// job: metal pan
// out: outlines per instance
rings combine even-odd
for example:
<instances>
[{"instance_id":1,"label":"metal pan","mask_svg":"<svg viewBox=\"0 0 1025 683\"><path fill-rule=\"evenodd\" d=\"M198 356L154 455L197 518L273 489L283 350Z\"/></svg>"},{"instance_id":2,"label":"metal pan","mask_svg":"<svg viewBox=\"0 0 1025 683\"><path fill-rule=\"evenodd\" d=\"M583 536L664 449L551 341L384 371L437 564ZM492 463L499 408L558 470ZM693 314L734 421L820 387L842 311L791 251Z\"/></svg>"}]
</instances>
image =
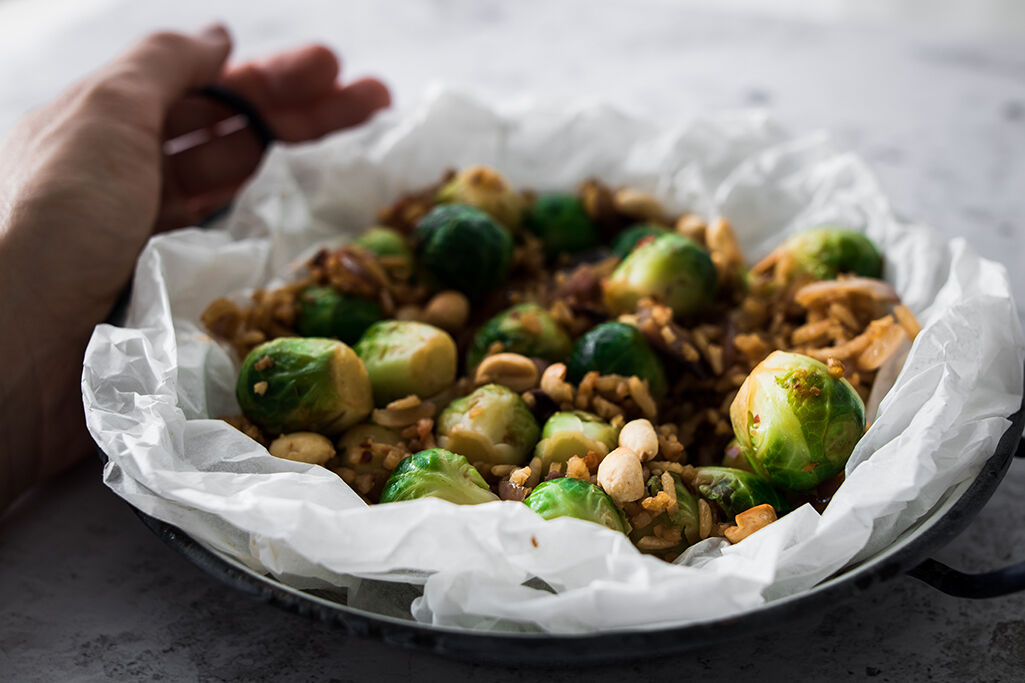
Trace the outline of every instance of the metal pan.
<instances>
[{"instance_id":1,"label":"metal pan","mask_svg":"<svg viewBox=\"0 0 1025 683\"><path fill-rule=\"evenodd\" d=\"M245 594L288 610L334 625L354 635L464 660L545 664L593 663L673 654L739 638L777 626L782 621L825 610L906 573L949 595L966 598L989 598L1025 590L1025 562L983 574L965 574L926 557L952 540L986 504L1007 470L1013 457L1025 458L1025 396L996 449L974 480L958 487L912 529L890 547L869 560L844 571L812 589L742 614L683 626L649 630L630 630L568 635L490 632L431 626L348 606L342 593L326 596L295 589L251 570L231 558L205 548L181 530L136 510L143 522L164 541L210 575Z\"/></svg>"}]
</instances>

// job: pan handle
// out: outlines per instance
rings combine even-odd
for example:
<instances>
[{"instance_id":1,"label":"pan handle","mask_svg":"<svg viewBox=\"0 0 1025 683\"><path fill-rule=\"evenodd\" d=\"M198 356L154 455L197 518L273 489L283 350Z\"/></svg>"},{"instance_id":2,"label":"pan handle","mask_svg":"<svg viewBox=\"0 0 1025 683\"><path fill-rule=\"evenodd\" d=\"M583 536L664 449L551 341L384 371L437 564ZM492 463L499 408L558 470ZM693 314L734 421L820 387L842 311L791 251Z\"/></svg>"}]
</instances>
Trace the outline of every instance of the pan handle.
<instances>
[{"instance_id":1,"label":"pan handle","mask_svg":"<svg viewBox=\"0 0 1025 683\"><path fill-rule=\"evenodd\" d=\"M1007 595L1025 590L1025 562L997 570L976 574L963 573L933 559L928 559L906 573L951 596L974 599L982 599ZM1015 458L1025 458L1025 437L1019 443L1015 454Z\"/></svg>"}]
</instances>

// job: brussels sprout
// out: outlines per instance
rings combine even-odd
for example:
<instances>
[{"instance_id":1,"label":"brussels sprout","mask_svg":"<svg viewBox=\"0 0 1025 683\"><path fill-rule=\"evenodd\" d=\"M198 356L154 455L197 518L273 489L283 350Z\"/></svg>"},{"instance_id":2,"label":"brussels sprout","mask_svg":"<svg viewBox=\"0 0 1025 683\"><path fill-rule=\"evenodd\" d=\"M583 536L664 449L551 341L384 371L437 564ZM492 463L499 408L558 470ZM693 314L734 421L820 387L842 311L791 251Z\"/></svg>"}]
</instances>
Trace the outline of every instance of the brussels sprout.
<instances>
[{"instance_id":1,"label":"brussels sprout","mask_svg":"<svg viewBox=\"0 0 1025 683\"><path fill-rule=\"evenodd\" d=\"M630 534L630 525L622 511L615 505L610 497L597 486L581 479L563 477L540 483L524 501L529 508L545 519L567 516L596 523L625 534Z\"/></svg>"},{"instance_id":2,"label":"brussels sprout","mask_svg":"<svg viewBox=\"0 0 1025 683\"><path fill-rule=\"evenodd\" d=\"M539 195L525 215L524 224L534 234L541 238L549 256L562 252L576 252L595 246L599 240L598 229L591 220L582 203L576 196L553 193Z\"/></svg>"},{"instance_id":3,"label":"brussels sprout","mask_svg":"<svg viewBox=\"0 0 1025 683\"><path fill-rule=\"evenodd\" d=\"M415 231L417 242L417 254L422 265L433 278L444 287L458 290L472 299L480 299L506 280L512 263L513 241L509 232L482 211L465 205L453 204L434 207L418 224Z\"/></svg>"},{"instance_id":4,"label":"brussels sprout","mask_svg":"<svg viewBox=\"0 0 1025 683\"><path fill-rule=\"evenodd\" d=\"M342 293L332 287L311 286L303 290L299 296L299 313L296 323L296 332L305 337L315 337L336 338L348 344L355 344L370 325L383 318L383 313L377 302L368 298L352 294Z\"/></svg>"},{"instance_id":5,"label":"brussels sprout","mask_svg":"<svg viewBox=\"0 0 1025 683\"><path fill-rule=\"evenodd\" d=\"M457 504L478 504L499 500L498 496L491 492L482 476L464 457L441 448L434 448L418 452L402 460L388 479L380 497L380 504L430 497L439 498Z\"/></svg>"},{"instance_id":6,"label":"brussels sprout","mask_svg":"<svg viewBox=\"0 0 1025 683\"><path fill-rule=\"evenodd\" d=\"M708 466L697 468L693 484L701 496L718 504L723 511L731 517L752 507L763 504L769 504L780 514L788 508L786 502L772 487L769 483L754 473L732 468Z\"/></svg>"},{"instance_id":7,"label":"brussels sprout","mask_svg":"<svg viewBox=\"0 0 1025 683\"><path fill-rule=\"evenodd\" d=\"M831 376L826 365L807 356L777 351L771 354L754 369L742 385L730 408L730 415L735 435L755 471L781 489L806 492L841 471L865 429L865 412L863 403L854 388L844 379Z\"/></svg>"},{"instance_id":8,"label":"brussels sprout","mask_svg":"<svg viewBox=\"0 0 1025 683\"><path fill-rule=\"evenodd\" d=\"M729 442L724 451L724 455L721 464L724 467L729 467L749 471L753 470L743 450L736 437Z\"/></svg>"},{"instance_id":9,"label":"brussels sprout","mask_svg":"<svg viewBox=\"0 0 1025 683\"><path fill-rule=\"evenodd\" d=\"M456 343L446 332L430 325L412 321L385 320L372 324L354 348L366 367L377 405L383 406L392 401L413 394L425 399L455 382L457 363Z\"/></svg>"},{"instance_id":10,"label":"brussels sprout","mask_svg":"<svg viewBox=\"0 0 1025 683\"><path fill-rule=\"evenodd\" d=\"M555 412L545 423L540 440L535 449L535 456L542 460L542 473L546 472L553 462L564 463L574 456L584 458L591 450L603 456L616 447L618 430L594 414L584 411Z\"/></svg>"},{"instance_id":11,"label":"brussels sprout","mask_svg":"<svg viewBox=\"0 0 1025 683\"><path fill-rule=\"evenodd\" d=\"M269 433L312 431L324 434L336 434L364 419L373 409L372 392L366 368L350 347L337 340L317 338L279 338L260 345L251 351L242 363L236 389L237 400L244 415Z\"/></svg>"},{"instance_id":12,"label":"brussels sprout","mask_svg":"<svg viewBox=\"0 0 1025 683\"><path fill-rule=\"evenodd\" d=\"M647 238L656 238L665 234L670 234L670 231L663 227L650 224L638 224L628 228L617 235L611 245L612 251L621 259L625 259L641 241Z\"/></svg>"},{"instance_id":13,"label":"brussels sprout","mask_svg":"<svg viewBox=\"0 0 1025 683\"><path fill-rule=\"evenodd\" d=\"M658 550L659 553L678 553L700 540L700 521L697 499L676 474L670 474L674 482L677 504L675 508L658 514L644 527L634 528L631 534L631 539L635 542L646 536L652 535L655 527L660 525L666 527L682 527L682 538L679 546ZM652 476L647 483L648 494L653 497L663 490L660 476Z\"/></svg>"},{"instance_id":14,"label":"brussels sprout","mask_svg":"<svg viewBox=\"0 0 1025 683\"><path fill-rule=\"evenodd\" d=\"M523 399L516 393L501 385L489 384L478 388L469 395L452 401L437 419L437 432L438 442L442 447L464 455L474 462L484 461L490 464L524 464L538 439L539 429L537 423Z\"/></svg>"},{"instance_id":15,"label":"brussels sprout","mask_svg":"<svg viewBox=\"0 0 1025 683\"><path fill-rule=\"evenodd\" d=\"M479 329L473 340L467 356L467 367L472 368L479 364L495 342L500 342L504 351L556 362L565 360L572 349L572 342L569 336L547 310L535 303L524 303L509 308L492 318Z\"/></svg>"},{"instance_id":16,"label":"brussels sprout","mask_svg":"<svg viewBox=\"0 0 1025 683\"><path fill-rule=\"evenodd\" d=\"M521 222L524 202L522 196L510 186L506 180L495 170L482 166L473 166L459 173L438 192L437 201L441 204L461 204L471 206L484 212L511 230L516 230Z\"/></svg>"},{"instance_id":17,"label":"brussels sprout","mask_svg":"<svg viewBox=\"0 0 1025 683\"><path fill-rule=\"evenodd\" d=\"M607 308L615 314L633 312L640 298L650 297L670 307L678 317L698 312L711 303L717 286L717 272L709 254L696 243L685 237L671 233L662 235L632 251L602 283L603 299Z\"/></svg>"},{"instance_id":18,"label":"brussels sprout","mask_svg":"<svg viewBox=\"0 0 1025 683\"><path fill-rule=\"evenodd\" d=\"M372 227L360 236L354 243L365 248L380 257L394 257L405 262L410 273L412 272L413 260L413 254L404 236L394 229L385 227Z\"/></svg>"},{"instance_id":19,"label":"brussels sprout","mask_svg":"<svg viewBox=\"0 0 1025 683\"><path fill-rule=\"evenodd\" d=\"M882 257L872 241L863 234L850 230L828 227L819 227L810 229L789 238L782 247L783 251L792 257L795 270L809 275L816 280L835 279L839 273L852 273L866 277L877 278L882 277Z\"/></svg>"},{"instance_id":20,"label":"brussels sprout","mask_svg":"<svg viewBox=\"0 0 1025 683\"><path fill-rule=\"evenodd\" d=\"M337 451L343 455L344 466L352 469L358 473L371 472L379 472L383 466L384 455L362 447L368 441L380 444L397 445L402 442L400 436L395 430L373 424L360 424L350 428L337 440Z\"/></svg>"},{"instance_id":21,"label":"brussels sprout","mask_svg":"<svg viewBox=\"0 0 1025 683\"><path fill-rule=\"evenodd\" d=\"M657 399L663 397L667 390L667 383L662 363L640 331L631 325L619 322L606 322L593 328L577 340L568 364L568 378L574 382L579 382L587 372L596 370L601 374L616 374L626 376L635 376L648 381L652 396Z\"/></svg>"}]
</instances>

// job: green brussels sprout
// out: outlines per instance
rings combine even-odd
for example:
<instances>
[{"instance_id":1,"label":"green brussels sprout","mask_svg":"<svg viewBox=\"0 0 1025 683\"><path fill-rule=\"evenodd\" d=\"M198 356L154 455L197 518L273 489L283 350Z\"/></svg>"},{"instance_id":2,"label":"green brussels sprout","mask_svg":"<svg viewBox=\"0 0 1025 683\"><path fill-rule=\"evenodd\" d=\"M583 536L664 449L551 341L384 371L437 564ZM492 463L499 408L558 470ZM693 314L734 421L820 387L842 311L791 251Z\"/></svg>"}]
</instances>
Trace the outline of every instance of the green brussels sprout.
<instances>
[{"instance_id":1,"label":"green brussels sprout","mask_svg":"<svg viewBox=\"0 0 1025 683\"><path fill-rule=\"evenodd\" d=\"M882 257L873 242L863 234L851 230L828 227L819 227L807 230L791 237L784 243L782 250L791 256L794 269L798 272L807 274L816 280L835 279L839 273L852 273L869 278L882 278Z\"/></svg>"},{"instance_id":2,"label":"green brussels sprout","mask_svg":"<svg viewBox=\"0 0 1025 683\"><path fill-rule=\"evenodd\" d=\"M354 243L372 252L379 257L390 257L404 261L408 272L412 274L413 264L413 254L404 236L396 230L386 227L372 227L361 235Z\"/></svg>"},{"instance_id":3,"label":"green brussels sprout","mask_svg":"<svg viewBox=\"0 0 1025 683\"><path fill-rule=\"evenodd\" d=\"M524 215L524 223L528 230L542 239L549 256L564 252L576 252L595 246L599 241L598 229L591 220L582 203L577 197L565 194L552 193L539 195Z\"/></svg>"},{"instance_id":4,"label":"green brussels sprout","mask_svg":"<svg viewBox=\"0 0 1025 683\"><path fill-rule=\"evenodd\" d=\"M580 479L562 477L541 483L532 492L524 501L529 508L545 519L567 516L599 524L625 534L630 534L630 525L623 513L600 487Z\"/></svg>"},{"instance_id":5,"label":"green brussels sprout","mask_svg":"<svg viewBox=\"0 0 1025 683\"><path fill-rule=\"evenodd\" d=\"M278 338L258 346L249 353L242 363L236 387L236 396L243 414L250 420L271 434L309 431L332 435L337 434L367 417L373 408L372 391L366 368L350 347L337 340L317 338Z\"/></svg>"},{"instance_id":6,"label":"green brussels sprout","mask_svg":"<svg viewBox=\"0 0 1025 683\"><path fill-rule=\"evenodd\" d=\"M438 204L461 204L473 207L486 213L509 229L515 231L520 225L524 207L523 197L510 186L503 176L493 169L482 166L473 166L462 171L440 189L437 198Z\"/></svg>"},{"instance_id":7,"label":"green brussels sprout","mask_svg":"<svg viewBox=\"0 0 1025 683\"><path fill-rule=\"evenodd\" d=\"M841 471L865 429L865 410L862 400L846 379L833 377L825 364L804 355L775 351L754 368L741 387L730 408L730 415L735 435L755 472L783 490L807 491Z\"/></svg>"},{"instance_id":8,"label":"green brussels sprout","mask_svg":"<svg viewBox=\"0 0 1025 683\"><path fill-rule=\"evenodd\" d=\"M375 323L369 327L354 348L366 367L377 405L383 406L394 400L413 394L425 398L437 393L455 382L457 367L457 354L455 342L447 333L440 329L424 323L409 321L386 320Z\"/></svg>"},{"instance_id":9,"label":"green brussels sprout","mask_svg":"<svg viewBox=\"0 0 1025 683\"><path fill-rule=\"evenodd\" d=\"M439 446L464 455L474 462L483 461L493 465L504 464L519 465L525 463L538 439L539 429L536 420L519 394L502 385L490 384L478 388L469 395L452 401L437 419L437 434Z\"/></svg>"},{"instance_id":10,"label":"green brussels sprout","mask_svg":"<svg viewBox=\"0 0 1025 683\"><path fill-rule=\"evenodd\" d=\"M337 442L337 452L343 456L344 466L352 469L359 474L367 472L375 473L380 472L383 468L384 455L362 447L367 441L379 444L396 445L400 444L402 440L397 431L375 424L360 424L350 428L344 432Z\"/></svg>"},{"instance_id":11,"label":"green brussels sprout","mask_svg":"<svg viewBox=\"0 0 1025 683\"><path fill-rule=\"evenodd\" d=\"M677 316L693 314L705 308L711 303L717 287L717 272L708 252L692 240L677 234L668 233L636 248L619 264L613 273L602 282L603 298L606 308L614 314L633 312L640 298L650 297L670 307Z\"/></svg>"},{"instance_id":12,"label":"green brussels sprout","mask_svg":"<svg viewBox=\"0 0 1025 683\"><path fill-rule=\"evenodd\" d=\"M596 415L585 411L556 412L546 421L534 453L542 462L542 473L546 473L552 463L564 463L574 456L584 458L591 450L603 456L617 446L618 430Z\"/></svg>"},{"instance_id":13,"label":"green brussels sprout","mask_svg":"<svg viewBox=\"0 0 1025 683\"><path fill-rule=\"evenodd\" d=\"M621 259L625 259L641 241L647 238L656 238L665 234L670 234L670 231L661 226L649 224L638 224L630 227L619 233L613 241L611 245L612 251Z\"/></svg>"},{"instance_id":14,"label":"green brussels sprout","mask_svg":"<svg viewBox=\"0 0 1025 683\"><path fill-rule=\"evenodd\" d=\"M721 464L724 467L729 467L754 472L738 440L735 438L729 442L724 451L724 455Z\"/></svg>"},{"instance_id":15,"label":"green brussels sprout","mask_svg":"<svg viewBox=\"0 0 1025 683\"><path fill-rule=\"evenodd\" d=\"M480 328L474 337L467 355L467 368L473 368L486 356L489 349L495 342L500 342L505 352L516 353L530 357L536 357L555 362L564 361L572 349L572 340L546 309L534 303L522 303L509 308L492 318Z\"/></svg>"},{"instance_id":16,"label":"green brussels sprout","mask_svg":"<svg viewBox=\"0 0 1025 683\"><path fill-rule=\"evenodd\" d=\"M436 207L420 220L415 230L418 258L431 277L444 287L458 290L472 299L480 299L506 280L512 263L513 241L509 232L485 213L470 206L451 204Z\"/></svg>"},{"instance_id":17,"label":"green brussels sprout","mask_svg":"<svg viewBox=\"0 0 1025 683\"><path fill-rule=\"evenodd\" d=\"M697 468L693 485L701 496L716 503L727 514L732 517L746 510L761 504L770 504L780 515L787 510L787 504L784 498L766 481L754 473L734 468L709 466Z\"/></svg>"},{"instance_id":18,"label":"green brussels sprout","mask_svg":"<svg viewBox=\"0 0 1025 683\"><path fill-rule=\"evenodd\" d=\"M634 528L630 538L635 542L642 538L653 534L655 526L674 527L682 527L682 536L680 544L671 548L661 549L657 553L678 554L687 547L700 541L700 519L697 499L676 474L670 474L674 482L677 504L675 508L658 514L644 527ZM653 497L663 490L660 476L652 476L646 484L649 495Z\"/></svg>"},{"instance_id":19,"label":"green brussels sprout","mask_svg":"<svg viewBox=\"0 0 1025 683\"><path fill-rule=\"evenodd\" d=\"M331 287L311 286L303 290L298 297L299 305L299 314L296 321L296 330L301 336L310 337L336 338L348 344L355 344L369 326L383 318L383 313L377 302L366 297L341 292Z\"/></svg>"},{"instance_id":20,"label":"green brussels sprout","mask_svg":"<svg viewBox=\"0 0 1025 683\"><path fill-rule=\"evenodd\" d=\"M456 504L469 505L491 502L500 499L489 488L482 476L464 457L441 448L420 451L403 459L388 479L381 494L380 503L389 503L429 497L439 498Z\"/></svg>"},{"instance_id":21,"label":"green brussels sprout","mask_svg":"<svg viewBox=\"0 0 1025 683\"><path fill-rule=\"evenodd\" d=\"M626 376L635 376L648 381L652 396L659 400L667 391L667 382L663 365L644 336L637 328L622 322L606 322L593 328L577 340L568 364L568 378L573 382L579 382L587 372L595 370L604 375L615 374Z\"/></svg>"}]
</instances>

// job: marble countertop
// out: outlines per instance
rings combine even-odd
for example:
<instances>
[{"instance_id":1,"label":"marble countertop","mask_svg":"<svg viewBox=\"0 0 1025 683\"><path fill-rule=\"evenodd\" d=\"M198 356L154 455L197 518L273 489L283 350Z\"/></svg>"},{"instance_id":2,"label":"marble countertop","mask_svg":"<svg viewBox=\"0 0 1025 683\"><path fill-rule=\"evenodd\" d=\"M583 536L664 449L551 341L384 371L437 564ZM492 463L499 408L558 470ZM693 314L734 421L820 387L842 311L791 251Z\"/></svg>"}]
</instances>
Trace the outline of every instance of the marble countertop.
<instances>
[{"instance_id":1,"label":"marble countertop","mask_svg":"<svg viewBox=\"0 0 1025 683\"><path fill-rule=\"evenodd\" d=\"M964 236L980 252L1007 265L1025 319L1025 46L1016 14L1000 30L960 36L955 25L938 26L909 12L894 25L871 19L839 24L827 16L699 10L695 4L652 0L633 2L522 2L318 3L300 0L258 9L248 3L133 3L121 0L60 1L0 0L0 133L22 113L153 28L192 28L218 17L234 28L240 57L251 57L316 39L341 50L347 74L380 74L391 84L400 108L417 101L429 82L443 80L488 97L509 98L528 94L550 100L601 99L665 120L702 110L762 107L793 131L823 129L868 161L899 212L953 237ZM949 598L907 577L883 584L858 601L829 607L763 636L681 656L593 669L585 672L468 665L345 636L342 632L251 600L209 578L155 538L100 481L100 464L88 461L28 496L0 522L0 677L6 680L425 680L478 677L485 680L571 680L583 674L596 680L714 677L721 680L1022 680L1025 676L1025 594L977 602ZM982 571L1025 559L1024 462L1015 462L992 500L964 533L935 557L965 571Z\"/></svg>"}]
</instances>

